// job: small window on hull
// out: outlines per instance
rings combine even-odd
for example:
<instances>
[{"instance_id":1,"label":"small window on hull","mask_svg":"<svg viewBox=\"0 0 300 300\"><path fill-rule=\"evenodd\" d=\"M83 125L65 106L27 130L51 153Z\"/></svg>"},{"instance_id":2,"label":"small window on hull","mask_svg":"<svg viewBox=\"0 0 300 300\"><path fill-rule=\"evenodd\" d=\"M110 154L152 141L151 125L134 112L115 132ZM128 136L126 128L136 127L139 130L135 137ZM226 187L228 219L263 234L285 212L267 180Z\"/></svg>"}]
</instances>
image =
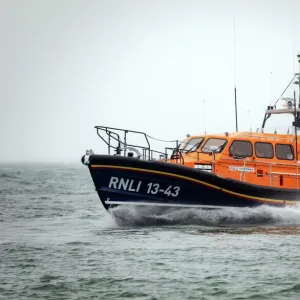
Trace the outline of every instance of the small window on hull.
<instances>
[{"instance_id":1,"label":"small window on hull","mask_svg":"<svg viewBox=\"0 0 300 300\"><path fill-rule=\"evenodd\" d=\"M273 147L271 143L257 142L255 144L255 153L257 157L262 158L273 158L274 156L274 152Z\"/></svg>"},{"instance_id":2,"label":"small window on hull","mask_svg":"<svg viewBox=\"0 0 300 300\"><path fill-rule=\"evenodd\" d=\"M233 141L229 149L230 154L234 156L247 157L249 157L253 155L252 143L249 141L241 141L235 140L237 141Z\"/></svg>"},{"instance_id":3,"label":"small window on hull","mask_svg":"<svg viewBox=\"0 0 300 300\"><path fill-rule=\"evenodd\" d=\"M276 156L278 159L287 160L293 160L294 158L294 152L293 147L292 145L284 144L276 144L275 148L276 152Z\"/></svg>"}]
</instances>

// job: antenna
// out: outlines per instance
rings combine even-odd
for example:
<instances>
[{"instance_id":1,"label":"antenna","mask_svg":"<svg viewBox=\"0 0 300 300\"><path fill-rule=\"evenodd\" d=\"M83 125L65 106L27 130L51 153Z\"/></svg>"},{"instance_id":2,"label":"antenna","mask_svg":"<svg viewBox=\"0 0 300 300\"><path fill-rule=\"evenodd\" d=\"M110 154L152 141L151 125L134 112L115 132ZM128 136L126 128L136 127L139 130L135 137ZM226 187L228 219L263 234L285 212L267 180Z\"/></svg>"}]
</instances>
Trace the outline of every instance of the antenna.
<instances>
[{"instance_id":1,"label":"antenna","mask_svg":"<svg viewBox=\"0 0 300 300\"><path fill-rule=\"evenodd\" d=\"M294 73L293 71L294 75L296 72L295 67L296 69L295 65L294 56L296 51L295 50L295 25L293 25L293 56L292 54L293 60L293 69Z\"/></svg>"},{"instance_id":2,"label":"antenna","mask_svg":"<svg viewBox=\"0 0 300 300\"><path fill-rule=\"evenodd\" d=\"M295 77L296 75L296 68L294 59L295 51L295 25L293 25L293 56L292 54L293 60L293 73ZM294 103L295 109L297 108L296 94L295 85L295 81L293 85L294 89ZM299 116L299 113L296 113L296 110L295 111L295 115ZM298 103L299 107L300 107L300 102ZM296 131L296 126L295 129Z\"/></svg>"},{"instance_id":3,"label":"antenna","mask_svg":"<svg viewBox=\"0 0 300 300\"><path fill-rule=\"evenodd\" d=\"M300 105L300 52L298 52L297 59L298 57L299 69L299 73L297 74L298 76L298 80L299 94L299 107Z\"/></svg>"},{"instance_id":4,"label":"antenna","mask_svg":"<svg viewBox=\"0 0 300 300\"><path fill-rule=\"evenodd\" d=\"M204 132L206 136L206 102L207 101L203 100L204 110L204 128L205 132Z\"/></svg>"},{"instance_id":5,"label":"antenna","mask_svg":"<svg viewBox=\"0 0 300 300\"><path fill-rule=\"evenodd\" d=\"M251 119L250 114L250 112L251 111L247 110L249 120L249 124L250 132L252 133Z\"/></svg>"},{"instance_id":6,"label":"antenna","mask_svg":"<svg viewBox=\"0 0 300 300\"><path fill-rule=\"evenodd\" d=\"M270 106L272 106L272 71L270 74Z\"/></svg>"},{"instance_id":7,"label":"antenna","mask_svg":"<svg viewBox=\"0 0 300 300\"><path fill-rule=\"evenodd\" d=\"M236 84L236 61L235 63L236 55L236 40L235 35L236 37L235 28L235 13L234 15L234 45L233 44L234 48L234 89L235 105L235 112L236 128L236 132L238 132L238 127L237 110L237 101Z\"/></svg>"}]
</instances>

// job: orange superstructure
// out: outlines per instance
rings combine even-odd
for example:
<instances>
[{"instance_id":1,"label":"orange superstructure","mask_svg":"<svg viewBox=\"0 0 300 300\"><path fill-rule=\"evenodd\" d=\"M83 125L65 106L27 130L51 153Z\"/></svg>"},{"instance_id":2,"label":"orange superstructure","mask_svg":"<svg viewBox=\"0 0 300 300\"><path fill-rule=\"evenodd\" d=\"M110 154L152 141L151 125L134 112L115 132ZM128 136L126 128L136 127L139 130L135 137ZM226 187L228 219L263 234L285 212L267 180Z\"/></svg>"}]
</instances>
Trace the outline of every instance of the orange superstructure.
<instances>
[{"instance_id":1,"label":"orange superstructure","mask_svg":"<svg viewBox=\"0 0 300 300\"><path fill-rule=\"evenodd\" d=\"M292 134L276 134L244 132L233 133L231 134L227 133L217 135L195 136L189 137L184 146L173 155L170 162L180 164L213 173L218 176L224 178L234 179L253 184L263 186L293 189L298 189L299 184L299 163L297 159L296 149L300 149L298 144L296 147L296 137Z\"/></svg>"}]
</instances>

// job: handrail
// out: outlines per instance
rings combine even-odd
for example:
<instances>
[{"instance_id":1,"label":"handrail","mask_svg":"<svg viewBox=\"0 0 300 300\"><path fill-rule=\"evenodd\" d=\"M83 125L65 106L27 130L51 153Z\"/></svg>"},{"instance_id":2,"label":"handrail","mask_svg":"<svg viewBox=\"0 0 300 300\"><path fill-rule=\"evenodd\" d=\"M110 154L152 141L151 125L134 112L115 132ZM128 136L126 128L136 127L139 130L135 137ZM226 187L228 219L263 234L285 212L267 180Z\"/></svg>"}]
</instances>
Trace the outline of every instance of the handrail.
<instances>
[{"instance_id":1,"label":"handrail","mask_svg":"<svg viewBox=\"0 0 300 300\"><path fill-rule=\"evenodd\" d=\"M178 141L170 141L160 140L153 137L149 135L144 132L138 131L119 128L104 126L95 126L96 131L97 129L97 134L101 139L108 147L108 154L110 154L110 149L114 149L119 156L123 150L123 155L126 156L126 151L130 149L127 147L132 147L136 148L141 149L143 153L141 157L144 159L153 160L154 158L154 154L159 154L160 157L164 156L167 160L167 153L165 152L159 151L152 149L149 140L150 139L167 142L176 142L178 145ZM141 145L131 144L127 143L127 135L130 133L141 135L144 139L147 145ZM124 134L123 140L120 136L119 132L123 132ZM108 138L104 138L102 133L106 133L107 137ZM117 143L117 145L114 145L110 142L113 141ZM170 149L175 149L174 147Z\"/></svg>"},{"instance_id":2,"label":"handrail","mask_svg":"<svg viewBox=\"0 0 300 300\"><path fill-rule=\"evenodd\" d=\"M98 129L99 130L105 131L106 133L109 132L110 134L114 134L118 136L118 140L113 137L115 140L119 142L125 146L127 145L126 142L126 137L127 133L133 133L140 134L144 136L147 143L149 150L150 148L150 144L146 133L139 131L130 130L118 128L103 126L95 126L96 130L97 128L97 133L99 133ZM120 136L116 133L109 130L114 130L121 131L125 133L125 138L124 142L121 141ZM144 147L137 145L129 145L135 147L144 148ZM105 142L106 142L102 137L98 134L104 141ZM113 146L112 148L114 148Z\"/></svg>"},{"instance_id":3,"label":"handrail","mask_svg":"<svg viewBox=\"0 0 300 300\"><path fill-rule=\"evenodd\" d=\"M297 175L296 173L292 173L280 172L271 172L271 174L282 175L298 176Z\"/></svg>"},{"instance_id":4,"label":"handrail","mask_svg":"<svg viewBox=\"0 0 300 300\"><path fill-rule=\"evenodd\" d=\"M240 181L242 177L242 174L244 174L244 183L246 174L245 170L246 162L251 163L252 163L269 166L269 174L265 174L266 176L270 176L270 186L273 186L274 180L273 175L294 176L296 176L296 189L298 189L299 184L298 180L299 176L299 168L300 162L296 160L296 163L291 164L274 162L270 162L260 161L248 159L244 159L244 162L243 171L239 171L241 172L240 177ZM296 169L296 173L278 172L273 172L271 168L275 166L278 166L283 167L281 166L290 167L295 167ZM222 158L222 160L233 161L237 161L236 159L230 158ZM221 163L220 166L222 166Z\"/></svg>"},{"instance_id":5,"label":"handrail","mask_svg":"<svg viewBox=\"0 0 300 300\"><path fill-rule=\"evenodd\" d=\"M246 159L247 162L258 163L263 164L267 164L267 165L271 164L274 165L289 166L293 166L300 165L300 162L296 162L291 164L276 162L269 162L257 160L250 159ZM225 160L237 161L237 159L231 158L222 157L220 160L220 161Z\"/></svg>"},{"instance_id":6,"label":"handrail","mask_svg":"<svg viewBox=\"0 0 300 300\"><path fill-rule=\"evenodd\" d=\"M292 141L294 140L294 136L290 135L292 136L288 138L278 137L280 136L274 137L268 136L264 136L252 134L243 134L235 137L238 139L239 138L248 137L252 137L260 139L264 139L269 140L267 139L274 140L283 140Z\"/></svg>"}]
</instances>

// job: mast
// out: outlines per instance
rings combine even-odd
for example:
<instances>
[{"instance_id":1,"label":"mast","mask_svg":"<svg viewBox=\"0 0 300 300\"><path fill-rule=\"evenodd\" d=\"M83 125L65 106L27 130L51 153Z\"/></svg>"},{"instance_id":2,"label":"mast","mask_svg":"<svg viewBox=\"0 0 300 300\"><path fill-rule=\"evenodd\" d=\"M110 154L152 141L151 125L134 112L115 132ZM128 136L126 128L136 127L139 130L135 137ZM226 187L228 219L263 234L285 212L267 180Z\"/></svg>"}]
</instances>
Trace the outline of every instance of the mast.
<instances>
[{"instance_id":1,"label":"mast","mask_svg":"<svg viewBox=\"0 0 300 300\"><path fill-rule=\"evenodd\" d=\"M297 59L298 57L299 69L299 73L295 75L298 75L298 79L299 93L299 109L300 107L300 52L298 52Z\"/></svg>"},{"instance_id":2,"label":"mast","mask_svg":"<svg viewBox=\"0 0 300 300\"><path fill-rule=\"evenodd\" d=\"M236 90L236 86L234 87L235 101L235 113L236 127L236 132L238 132L238 127L237 112L237 103Z\"/></svg>"},{"instance_id":3,"label":"mast","mask_svg":"<svg viewBox=\"0 0 300 300\"><path fill-rule=\"evenodd\" d=\"M298 52L297 59L298 57L299 68L298 79L299 95L299 101L298 105L300 109L300 52ZM295 123L295 130L296 146L296 162L298 162L298 144L297 131L297 127ZM295 110L297 106L296 103L296 93L294 88ZM298 117L296 113L295 114L295 118ZM297 119L298 121L298 118Z\"/></svg>"},{"instance_id":4,"label":"mast","mask_svg":"<svg viewBox=\"0 0 300 300\"><path fill-rule=\"evenodd\" d=\"M207 101L203 100L204 108L203 112L204 110L204 133L206 136L206 131L207 133L206 128L206 102Z\"/></svg>"},{"instance_id":5,"label":"mast","mask_svg":"<svg viewBox=\"0 0 300 300\"><path fill-rule=\"evenodd\" d=\"M298 120L297 115L297 103L296 98L295 83L294 85L294 128L295 132L296 150L295 148L296 152L296 163L298 160L298 145L297 138L298 140L297 133L297 127L298 123L297 118Z\"/></svg>"}]
</instances>

